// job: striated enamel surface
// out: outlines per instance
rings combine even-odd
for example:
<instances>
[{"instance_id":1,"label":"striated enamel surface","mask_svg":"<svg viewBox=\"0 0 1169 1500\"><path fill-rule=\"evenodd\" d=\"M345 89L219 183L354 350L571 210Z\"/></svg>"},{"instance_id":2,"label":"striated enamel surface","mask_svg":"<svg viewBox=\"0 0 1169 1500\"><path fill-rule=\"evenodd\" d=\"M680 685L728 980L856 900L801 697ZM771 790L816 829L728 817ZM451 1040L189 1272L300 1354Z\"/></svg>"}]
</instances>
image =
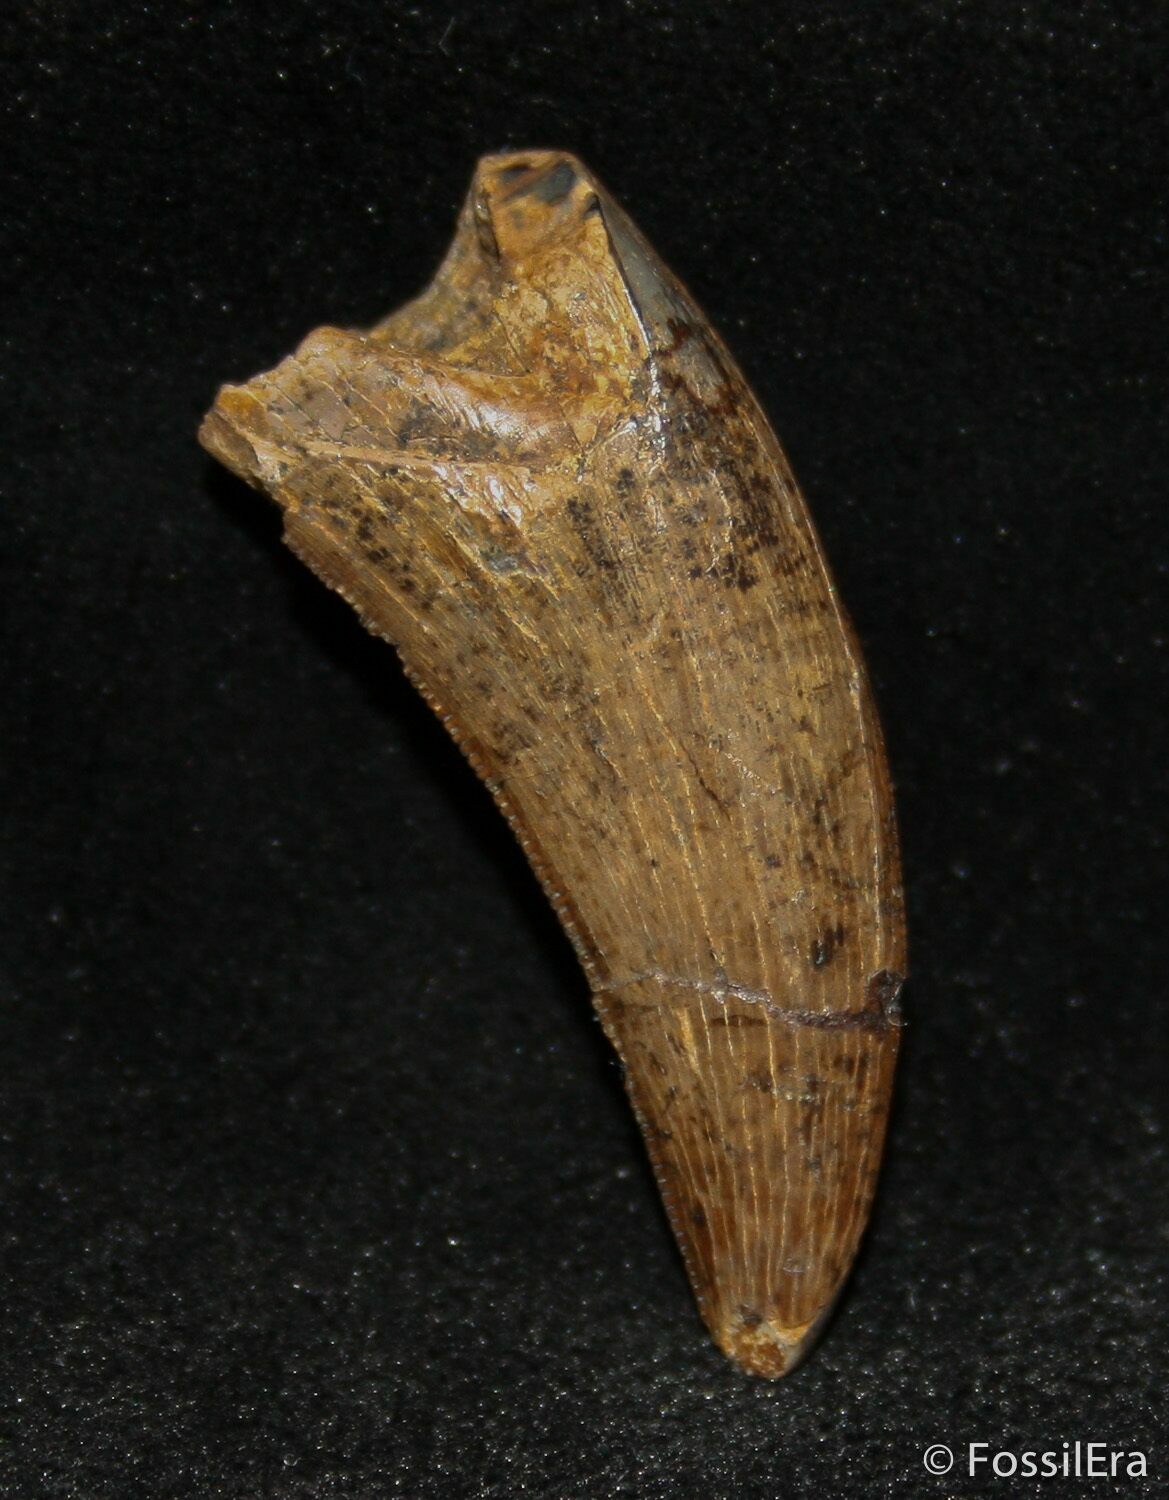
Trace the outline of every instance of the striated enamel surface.
<instances>
[{"instance_id":1,"label":"striated enamel surface","mask_svg":"<svg viewBox=\"0 0 1169 1500\"><path fill-rule=\"evenodd\" d=\"M509 818L576 946L607 1032L626 1065L628 1086L703 1316L723 1351L755 1374L782 1375L802 1358L836 1299L864 1230L879 1164L896 1058L905 943L896 836L881 738L859 653L830 581L813 526L776 439L734 362L691 300L588 170L564 153L527 151L482 160L449 253L428 291L366 333L320 328L274 370L221 391L200 433L210 452L281 504L289 546L399 651L408 672L457 738Z\"/></svg>"}]
</instances>

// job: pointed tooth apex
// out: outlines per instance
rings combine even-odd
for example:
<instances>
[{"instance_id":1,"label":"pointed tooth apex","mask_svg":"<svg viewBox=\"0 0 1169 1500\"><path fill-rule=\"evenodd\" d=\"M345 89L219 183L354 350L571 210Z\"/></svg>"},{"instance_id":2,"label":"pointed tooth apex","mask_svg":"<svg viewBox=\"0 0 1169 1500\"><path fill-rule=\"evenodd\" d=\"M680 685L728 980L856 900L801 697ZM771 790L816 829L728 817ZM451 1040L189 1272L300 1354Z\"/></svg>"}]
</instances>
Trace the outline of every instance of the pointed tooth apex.
<instances>
[{"instance_id":1,"label":"pointed tooth apex","mask_svg":"<svg viewBox=\"0 0 1169 1500\"><path fill-rule=\"evenodd\" d=\"M751 1314L741 1317L737 1323L716 1333L715 1340L719 1348L748 1374L770 1379L779 1378L791 1373L801 1365L816 1343L831 1310L831 1304L808 1323L794 1327L782 1327L771 1321Z\"/></svg>"},{"instance_id":2,"label":"pointed tooth apex","mask_svg":"<svg viewBox=\"0 0 1169 1500\"><path fill-rule=\"evenodd\" d=\"M868 1013L808 1015L685 981L650 979L628 983L597 998L606 1029L626 1064L626 1080L701 1312L718 1346L751 1374L774 1377L791 1372L811 1348L848 1274L865 1225L879 1167L899 1037L897 1025Z\"/></svg>"}]
</instances>

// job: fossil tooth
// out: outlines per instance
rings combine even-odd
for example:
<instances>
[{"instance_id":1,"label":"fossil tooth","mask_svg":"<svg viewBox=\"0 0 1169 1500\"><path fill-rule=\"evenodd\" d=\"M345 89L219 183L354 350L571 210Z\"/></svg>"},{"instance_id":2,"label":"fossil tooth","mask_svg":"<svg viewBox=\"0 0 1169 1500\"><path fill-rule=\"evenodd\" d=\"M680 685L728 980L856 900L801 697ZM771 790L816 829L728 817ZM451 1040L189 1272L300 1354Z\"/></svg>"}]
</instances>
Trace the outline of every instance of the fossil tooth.
<instances>
[{"instance_id":1,"label":"fossil tooth","mask_svg":"<svg viewBox=\"0 0 1169 1500\"><path fill-rule=\"evenodd\" d=\"M829 579L817 537L780 447L736 365L688 295L589 171L565 153L531 150L481 161L448 255L428 290L366 333L320 328L274 370L221 391L200 432L208 451L282 505L288 545L400 652L407 671L471 759L515 829L575 945L626 1078L702 1314L719 1346L749 1372L774 1377L794 1368L815 1338L849 1270L869 1212L884 1134L898 1044L904 929L896 835L881 736L857 646Z\"/></svg>"}]
</instances>

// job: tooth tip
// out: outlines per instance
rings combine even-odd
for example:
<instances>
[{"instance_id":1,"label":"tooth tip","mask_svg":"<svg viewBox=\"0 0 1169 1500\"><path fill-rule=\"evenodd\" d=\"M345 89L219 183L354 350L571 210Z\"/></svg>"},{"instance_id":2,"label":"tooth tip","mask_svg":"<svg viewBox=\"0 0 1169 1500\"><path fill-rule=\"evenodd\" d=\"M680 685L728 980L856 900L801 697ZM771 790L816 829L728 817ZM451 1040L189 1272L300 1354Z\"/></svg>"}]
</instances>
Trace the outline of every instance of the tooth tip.
<instances>
[{"instance_id":1,"label":"tooth tip","mask_svg":"<svg viewBox=\"0 0 1169 1500\"><path fill-rule=\"evenodd\" d=\"M782 1326L769 1319L746 1318L723 1330L717 1338L718 1346L748 1374L775 1380L789 1374L799 1367L817 1342L829 1309L825 1310L806 1323L794 1326Z\"/></svg>"}]
</instances>

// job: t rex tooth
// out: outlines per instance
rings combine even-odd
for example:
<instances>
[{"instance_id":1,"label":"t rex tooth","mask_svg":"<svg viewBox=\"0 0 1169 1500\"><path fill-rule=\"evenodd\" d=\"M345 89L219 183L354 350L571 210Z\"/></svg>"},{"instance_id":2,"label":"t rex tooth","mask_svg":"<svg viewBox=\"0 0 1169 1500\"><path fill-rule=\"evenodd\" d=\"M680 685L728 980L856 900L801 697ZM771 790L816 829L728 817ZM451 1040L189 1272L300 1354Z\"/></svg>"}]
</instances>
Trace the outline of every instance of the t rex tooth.
<instances>
[{"instance_id":1,"label":"t rex tooth","mask_svg":"<svg viewBox=\"0 0 1169 1500\"><path fill-rule=\"evenodd\" d=\"M881 736L857 646L830 581L815 530L776 438L733 360L692 301L596 179L571 155L530 150L481 161L448 255L427 291L365 333L321 328L272 371L221 391L200 433L210 452L282 505L287 543L397 651L506 812L573 941L618 1054L701 1311L720 1347L748 1371L772 1377L793 1369L814 1339L846 1278L868 1215L883 1142L898 1044L905 941L896 834Z\"/></svg>"}]
</instances>

